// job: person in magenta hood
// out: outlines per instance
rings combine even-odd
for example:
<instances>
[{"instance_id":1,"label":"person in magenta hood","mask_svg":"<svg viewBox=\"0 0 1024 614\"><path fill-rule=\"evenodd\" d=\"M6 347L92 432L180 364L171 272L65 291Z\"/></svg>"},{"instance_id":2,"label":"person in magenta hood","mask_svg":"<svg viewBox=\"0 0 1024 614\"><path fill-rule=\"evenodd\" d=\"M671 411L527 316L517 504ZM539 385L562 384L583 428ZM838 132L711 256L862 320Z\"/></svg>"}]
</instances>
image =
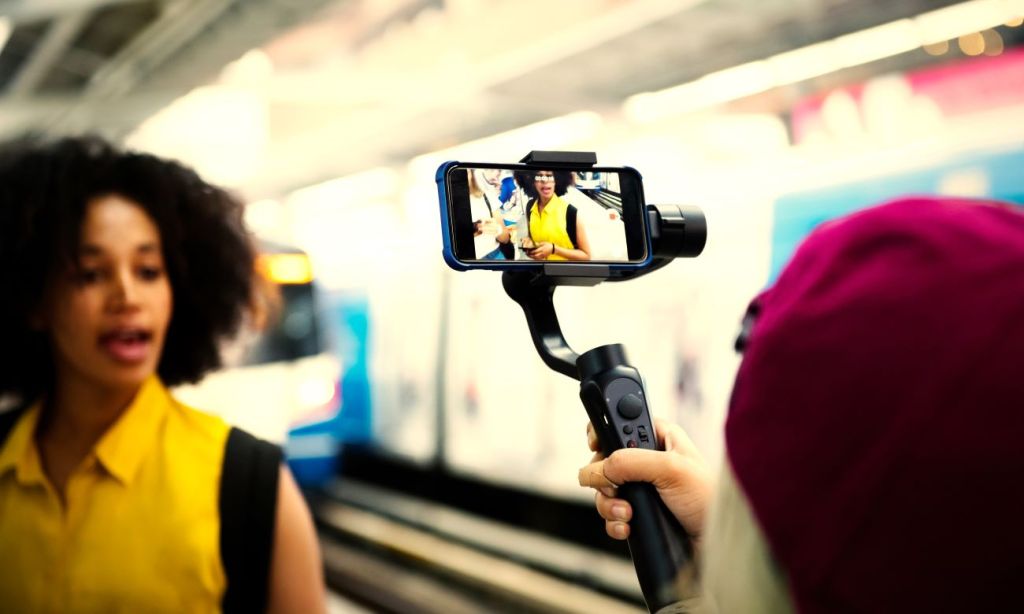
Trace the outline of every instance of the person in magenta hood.
<instances>
[{"instance_id":1,"label":"person in magenta hood","mask_svg":"<svg viewBox=\"0 0 1024 614\"><path fill-rule=\"evenodd\" d=\"M745 348L725 426L726 460L715 484L701 456L679 427L662 422L656 425L668 451L623 450L580 470L580 484L597 488L596 506L613 538L629 535L630 504L616 497L615 485L628 481L651 481L696 543L701 566L702 609L723 612L998 612L1021 608L1020 578L1024 570L1024 344L1024 215L1019 208L987 201L923 197L895 201L824 224L808 237L775 283L751 303Z\"/></svg>"}]
</instances>

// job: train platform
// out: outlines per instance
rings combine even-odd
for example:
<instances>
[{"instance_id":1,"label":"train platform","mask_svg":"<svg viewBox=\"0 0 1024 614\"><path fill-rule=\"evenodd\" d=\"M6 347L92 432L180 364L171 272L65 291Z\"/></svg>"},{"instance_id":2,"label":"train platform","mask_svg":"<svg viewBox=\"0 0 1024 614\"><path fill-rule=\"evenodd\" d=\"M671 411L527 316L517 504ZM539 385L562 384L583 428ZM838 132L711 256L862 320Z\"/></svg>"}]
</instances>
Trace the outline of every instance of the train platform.
<instances>
[{"instance_id":1,"label":"train platform","mask_svg":"<svg viewBox=\"0 0 1024 614\"><path fill-rule=\"evenodd\" d=\"M338 595L337 608L358 607L357 611L448 613L495 612L601 612L633 614L645 611L633 567L627 558L433 501L351 478L339 478L310 499L318 527L328 586Z\"/></svg>"}]
</instances>

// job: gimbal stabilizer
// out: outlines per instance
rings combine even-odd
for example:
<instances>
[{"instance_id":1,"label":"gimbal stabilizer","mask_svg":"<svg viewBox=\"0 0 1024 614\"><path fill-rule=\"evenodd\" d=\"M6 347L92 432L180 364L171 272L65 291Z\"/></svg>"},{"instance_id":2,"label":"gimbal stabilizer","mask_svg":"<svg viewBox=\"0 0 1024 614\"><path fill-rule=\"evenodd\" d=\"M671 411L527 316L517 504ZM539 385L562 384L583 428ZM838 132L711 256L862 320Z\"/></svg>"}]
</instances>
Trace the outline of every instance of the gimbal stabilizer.
<instances>
[{"instance_id":1,"label":"gimbal stabilizer","mask_svg":"<svg viewBox=\"0 0 1024 614\"><path fill-rule=\"evenodd\" d=\"M592 264L546 266L543 273L507 272L503 273L503 285L508 295L523 308L535 347L543 360L553 370L580 381L582 402L597 433L602 451L606 456L619 449L627 447L659 449L639 372L628 364L623 346L619 344L604 345L579 355L572 350L563 336L553 304L553 293L557 286L592 286L604 281L625 281L651 272L680 257L695 257L703 251L707 235L704 214L697 208L672 205L647 205L653 261L648 268L622 271ZM669 609L692 596L681 589L680 572L692 573L692 544L682 527L664 504L653 486L647 483L626 483L619 488L619 495L631 503L633 514L628 543L643 595L651 612ZM550 168L596 164L596 154L589 152L547 152L533 151L521 161L528 164L541 164Z\"/></svg>"}]
</instances>

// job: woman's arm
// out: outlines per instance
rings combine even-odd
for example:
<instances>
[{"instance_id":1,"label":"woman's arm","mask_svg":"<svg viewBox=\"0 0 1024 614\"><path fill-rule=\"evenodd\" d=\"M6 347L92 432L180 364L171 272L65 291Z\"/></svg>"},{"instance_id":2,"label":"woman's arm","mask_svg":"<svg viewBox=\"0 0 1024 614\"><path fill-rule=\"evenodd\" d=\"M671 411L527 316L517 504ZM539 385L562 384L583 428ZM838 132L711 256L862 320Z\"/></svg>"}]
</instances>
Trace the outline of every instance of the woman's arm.
<instances>
[{"instance_id":1,"label":"woman's arm","mask_svg":"<svg viewBox=\"0 0 1024 614\"><path fill-rule=\"evenodd\" d=\"M500 231L496 236L496 240L500 243L505 244L509 242L511 236L505 224L503 216L499 212L495 212L492 217L493 220Z\"/></svg>"},{"instance_id":2,"label":"woman's arm","mask_svg":"<svg viewBox=\"0 0 1024 614\"><path fill-rule=\"evenodd\" d=\"M269 612L273 614L299 612L326 613L326 600L322 570L322 564L314 525L309 511L301 494L288 469L282 466L280 471L276 511L275 530L270 576Z\"/></svg>"},{"instance_id":3,"label":"woman's arm","mask_svg":"<svg viewBox=\"0 0 1024 614\"><path fill-rule=\"evenodd\" d=\"M570 249L550 244L553 255L560 255L568 260L579 261L587 261L591 259L591 249L584 225L581 220L577 216L576 227L577 249Z\"/></svg>"}]
</instances>

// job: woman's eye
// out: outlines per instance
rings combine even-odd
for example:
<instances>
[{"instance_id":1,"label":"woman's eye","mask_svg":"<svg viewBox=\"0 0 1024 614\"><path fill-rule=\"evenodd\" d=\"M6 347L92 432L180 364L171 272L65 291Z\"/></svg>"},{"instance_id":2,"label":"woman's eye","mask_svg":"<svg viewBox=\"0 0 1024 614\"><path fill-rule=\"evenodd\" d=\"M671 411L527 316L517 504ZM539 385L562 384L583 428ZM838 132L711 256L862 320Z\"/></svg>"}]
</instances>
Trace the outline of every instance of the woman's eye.
<instances>
[{"instance_id":1,"label":"woman's eye","mask_svg":"<svg viewBox=\"0 0 1024 614\"><path fill-rule=\"evenodd\" d=\"M75 274L75 280L81 284L89 284L96 283L100 278L100 271L97 269L80 269Z\"/></svg>"},{"instance_id":2,"label":"woman's eye","mask_svg":"<svg viewBox=\"0 0 1024 614\"><path fill-rule=\"evenodd\" d=\"M140 267L139 274L142 279L149 281L158 280L163 274L163 269L160 267Z\"/></svg>"}]
</instances>

